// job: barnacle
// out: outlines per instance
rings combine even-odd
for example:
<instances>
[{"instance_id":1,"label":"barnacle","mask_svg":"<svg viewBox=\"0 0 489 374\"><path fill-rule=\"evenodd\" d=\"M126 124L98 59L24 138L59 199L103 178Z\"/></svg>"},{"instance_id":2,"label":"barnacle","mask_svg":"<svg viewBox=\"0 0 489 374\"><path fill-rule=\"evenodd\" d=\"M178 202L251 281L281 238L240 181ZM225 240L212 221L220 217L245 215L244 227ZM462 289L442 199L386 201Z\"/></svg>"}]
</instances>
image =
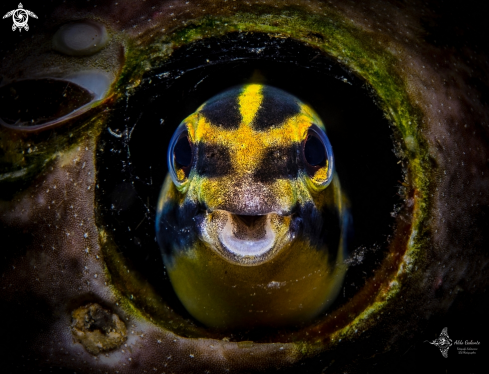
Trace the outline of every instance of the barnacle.
<instances>
[{"instance_id":1,"label":"barnacle","mask_svg":"<svg viewBox=\"0 0 489 374\"><path fill-rule=\"evenodd\" d=\"M4 332L10 339L8 347L2 349L2 360L17 372L56 367L87 373L93 370L128 372L157 370L173 372L208 371L252 372L269 370L355 372L373 365L371 357L387 368L415 343L412 337L428 325L430 317L450 314L450 305L468 301L471 307L486 287L488 193L487 66L482 62L485 52L469 40L464 41L436 18L437 3L407 5L388 1L373 1L368 4L316 2L156 1L106 1L95 4L45 4L34 10L39 20L27 33L3 40L0 95L11 104L0 108L0 217L3 242L1 290L3 320L8 322ZM398 164L387 174L400 178L399 200L386 199L395 219L392 229L388 226L373 232L381 237L353 251L342 300L312 323L278 331L224 333L208 329L193 320L177 302L160 259L152 255L155 244L152 228L157 195L166 172L163 149L180 121L229 82L214 80L222 68L226 79L247 69L243 60L269 71L265 78L279 82L272 73L288 62L305 77L310 73L323 83L319 71L332 69L332 76L365 86L386 117L377 122L341 124L353 134L365 125L373 135L390 127ZM117 323L113 332L110 323L86 323L87 329L98 329L101 335L120 334L110 344L93 349L74 336L78 310L88 310L95 305ZM360 166L356 170L373 170L367 150L378 147L371 134L366 148L346 148ZM18 102L33 89L57 95L39 107L26 108ZM94 25L107 32L95 49L84 47L84 32L93 32L73 25ZM375 181L347 176L357 190L376 191ZM62 37L70 33L78 39L72 43ZM66 82L66 92L59 91L59 82ZM352 209L367 202L356 202L352 195ZM381 248L375 252L371 247L377 240ZM339 161L342 147L334 145ZM381 236L390 232L389 241Z\"/></svg>"}]
</instances>

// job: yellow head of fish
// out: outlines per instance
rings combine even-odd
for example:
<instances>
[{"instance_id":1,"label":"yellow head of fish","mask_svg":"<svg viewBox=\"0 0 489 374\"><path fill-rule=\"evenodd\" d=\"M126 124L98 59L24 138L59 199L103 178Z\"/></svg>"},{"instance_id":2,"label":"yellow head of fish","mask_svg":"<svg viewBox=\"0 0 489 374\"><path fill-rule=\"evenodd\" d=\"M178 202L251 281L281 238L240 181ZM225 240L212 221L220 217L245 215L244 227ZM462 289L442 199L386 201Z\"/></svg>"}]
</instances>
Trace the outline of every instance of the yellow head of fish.
<instances>
[{"instance_id":1,"label":"yellow head of fish","mask_svg":"<svg viewBox=\"0 0 489 374\"><path fill-rule=\"evenodd\" d=\"M227 329L263 326L276 327L306 322L317 316L335 299L346 271L344 263L347 230L351 223L334 165L332 149L321 121L312 109L293 96L279 89L261 84L249 84L232 88L210 99L182 122L171 140L168 152L169 172L159 198L156 224L157 236L172 284L182 303L194 317L208 326Z\"/></svg>"}]
</instances>

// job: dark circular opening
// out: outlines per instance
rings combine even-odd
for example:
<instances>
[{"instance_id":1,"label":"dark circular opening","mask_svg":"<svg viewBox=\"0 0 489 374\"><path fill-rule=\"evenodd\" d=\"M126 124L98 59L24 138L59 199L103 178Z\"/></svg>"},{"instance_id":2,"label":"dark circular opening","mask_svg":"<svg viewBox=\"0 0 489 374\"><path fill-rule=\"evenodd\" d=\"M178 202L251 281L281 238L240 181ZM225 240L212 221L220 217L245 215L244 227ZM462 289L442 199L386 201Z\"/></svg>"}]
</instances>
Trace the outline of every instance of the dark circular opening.
<instances>
[{"instance_id":1,"label":"dark circular opening","mask_svg":"<svg viewBox=\"0 0 489 374\"><path fill-rule=\"evenodd\" d=\"M66 81L51 79L36 79L13 82L0 88L0 118L9 125L28 126L38 125L53 120L58 119L74 111L92 100L92 94L85 89L73 83Z\"/></svg>"},{"instance_id":2,"label":"dark circular opening","mask_svg":"<svg viewBox=\"0 0 489 374\"><path fill-rule=\"evenodd\" d=\"M306 161L309 165L314 166L320 167L325 165L326 160L327 156L326 155L326 151L324 146L320 139L315 136L316 135L309 134L306 140L304 147L304 156Z\"/></svg>"},{"instance_id":3,"label":"dark circular opening","mask_svg":"<svg viewBox=\"0 0 489 374\"><path fill-rule=\"evenodd\" d=\"M182 168L186 168L190 166L192 157L192 149L186 134L182 134L176 143L174 149L173 153L175 162L177 167Z\"/></svg>"},{"instance_id":4,"label":"dark circular opening","mask_svg":"<svg viewBox=\"0 0 489 374\"><path fill-rule=\"evenodd\" d=\"M330 310L344 304L361 288L388 251L388 241L393 229L394 219L390 214L402 200L398 194L403 172L393 151L393 132L389 123L375 102L375 97L362 80L350 74L340 65L317 49L291 39L275 38L266 34L234 33L221 38L212 38L192 43L175 51L167 63L146 75L135 93L120 101L108 125L113 132L105 131L100 138L98 158L98 198L101 218L106 226L111 229L119 250L131 266L145 277L170 306L180 315L191 318L176 297L166 274L155 235L154 223L157 200L167 172L165 157L170 140L180 122L213 96L232 86L253 82L261 82L287 91L311 106L322 119L335 154L335 167L343 189L351 202L354 230L349 252L361 251L363 259L353 264L348 270L342 291ZM325 162L324 147L316 136L310 136L305 150L307 162L317 165ZM178 164L189 165L189 144L183 140L175 154ZM232 339L259 340L271 332L260 330L231 335ZM129 196L122 205L117 203L119 189ZM123 136L113 136L114 132Z\"/></svg>"}]
</instances>

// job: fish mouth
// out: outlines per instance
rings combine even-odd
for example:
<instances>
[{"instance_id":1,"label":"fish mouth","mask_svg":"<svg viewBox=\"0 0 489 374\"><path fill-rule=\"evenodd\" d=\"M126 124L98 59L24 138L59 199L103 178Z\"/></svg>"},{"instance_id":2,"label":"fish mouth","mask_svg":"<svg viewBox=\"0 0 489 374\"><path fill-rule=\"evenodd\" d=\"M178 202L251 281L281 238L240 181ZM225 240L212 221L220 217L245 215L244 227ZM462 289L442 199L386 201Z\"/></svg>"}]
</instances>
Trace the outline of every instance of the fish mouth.
<instances>
[{"instance_id":1,"label":"fish mouth","mask_svg":"<svg viewBox=\"0 0 489 374\"><path fill-rule=\"evenodd\" d=\"M217 252L220 256L233 263L244 266L252 266L264 263L270 260L282 250L295 236L290 229L292 219L292 215L284 216L274 212L266 214L254 215L247 215L237 214L222 210L217 210L211 213L208 213L206 218L202 221L201 226L202 239L210 245L213 250Z\"/></svg>"},{"instance_id":2,"label":"fish mouth","mask_svg":"<svg viewBox=\"0 0 489 374\"><path fill-rule=\"evenodd\" d=\"M238 256L260 256L271 250L274 244L276 235L271 226L269 215L250 216L246 216L234 214L229 214L231 218L227 220L226 224L219 234L219 240L224 247L232 253Z\"/></svg>"}]
</instances>

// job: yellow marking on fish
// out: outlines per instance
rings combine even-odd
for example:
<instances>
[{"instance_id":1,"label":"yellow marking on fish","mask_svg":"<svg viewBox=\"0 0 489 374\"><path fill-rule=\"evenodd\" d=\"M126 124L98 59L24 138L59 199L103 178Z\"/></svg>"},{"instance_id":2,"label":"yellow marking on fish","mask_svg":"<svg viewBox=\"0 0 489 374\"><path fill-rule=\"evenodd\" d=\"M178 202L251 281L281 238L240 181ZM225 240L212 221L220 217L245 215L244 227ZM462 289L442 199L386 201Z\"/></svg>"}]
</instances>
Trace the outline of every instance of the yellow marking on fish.
<instances>
[{"instance_id":1,"label":"yellow marking on fish","mask_svg":"<svg viewBox=\"0 0 489 374\"><path fill-rule=\"evenodd\" d=\"M190 140L194 142L199 142L210 144L222 145L228 148L237 177L252 172L259 166L267 149L274 146L282 146L302 142L305 138L313 120L309 114L303 113L299 113L290 118L278 127L272 128L265 132L261 131L255 131L250 125L243 121L237 130L224 130L214 125L203 116L193 116L187 119ZM254 93L255 96L259 94Z\"/></svg>"},{"instance_id":2,"label":"yellow marking on fish","mask_svg":"<svg viewBox=\"0 0 489 374\"><path fill-rule=\"evenodd\" d=\"M239 108L242 118L242 124L246 125L250 125L259 109L261 104L263 100L262 90L263 86L259 84L250 84L245 86L238 98Z\"/></svg>"},{"instance_id":3,"label":"yellow marking on fish","mask_svg":"<svg viewBox=\"0 0 489 374\"><path fill-rule=\"evenodd\" d=\"M316 112L309 106L303 103L299 103L301 113L311 118L312 122L324 130L325 130L325 128Z\"/></svg>"},{"instance_id":4,"label":"yellow marking on fish","mask_svg":"<svg viewBox=\"0 0 489 374\"><path fill-rule=\"evenodd\" d=\"M183 169L177 169L176 172L177 178L180 180L184 180L185 178L185 171L184 173Z\"/></svg>"}]
</instances>

